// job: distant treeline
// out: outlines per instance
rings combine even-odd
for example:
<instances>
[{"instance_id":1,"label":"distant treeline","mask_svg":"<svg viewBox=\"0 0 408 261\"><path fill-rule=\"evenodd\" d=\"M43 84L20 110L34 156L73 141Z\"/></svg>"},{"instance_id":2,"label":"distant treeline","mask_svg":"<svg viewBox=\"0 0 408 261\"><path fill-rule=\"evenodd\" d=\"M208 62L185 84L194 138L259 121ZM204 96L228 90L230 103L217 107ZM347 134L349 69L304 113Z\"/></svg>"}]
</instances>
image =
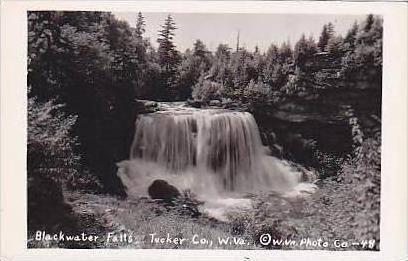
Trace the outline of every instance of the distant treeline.
<instances>
[{"instance_id":1,"label":"distant treeline","mask_svg":"<svg viewBox=\"0 0 408 261\"><path fill-rule=\"evenodd\" d=\"M355 22L344 36L337 34L332 23L324 24L319 40L303 35L292 47L289 42L277 47L273 42L264 54L256 47L254 51L238 46L232 48L225 44L219 44L215 52L208 51L204 43L200 39L195 40L193 49L180 53L174 44L177 28L171 14L166 18L159 33L157 41L159 45L156 50L148 39L144 38L145 20L142 14L138 14L136 23L133 27L126 22L118 20L112 14L104 12L30 12L28 16L29 26L29 83L33 88L33 94L46 98L58 96L62 101L67 102L74 98L77 93L90 92L86 89L95 89L102 106L108 111L117 106L116 102L136 97L159 100L181 100L189 98L205 99L209 96L224 96L241 95L245 92L259 92L270 95L277 91L289 94L302 90L319 87L319 82L309 81L307 74L311 63L324 57L331 67L339 68L337 78L346 82L357 81L381 82L382 62L382 18L369 14L366 19L359 24Z\"/></svg>"},{"instance_id":2,"label":"distant treeline","mask_svg":"<svg viewBox=\"0 0 408 261\"><path fill-rule=\"evenodd\" d=\"M28 67L29 105L30 116L29 121L29 173L49 168L59 171L62 163L68 169L72 162L68 160L57 163L43 159L59 155L59 146L49 146L48 142L54 142L60 138L63 145L70 148L62 151L61 158L67 158L67 152L71 153L75 168L80 164L99 176L107 191L115 191L120 185L114 174L116 170L115 163L128 157L128 151L133 135L133 128L135 116L134 99L173 100L184 100L191 99L207 102L214 99L229 99L247 103L273 102L302 93L331 88L357 88L361 86L381 86L382 68L382 18L369 14L363 22L353 24L345 36L336 33L333 24L329 23L323 26L319 39L303 36L292 46L289 42L278 46L272 44L264 54L257 48L249 50L239 46L233 48L221 43L214 52L210 52L201 40L195 40L193 49L180 53L174 43L178 27L170 14L164 21L157 40L160 45L156 49L144 36L146 20L140 12L135 25L130 25L107 12L62 12L36 11L28 13ZM43 140L40 134L49 132L54 136L55 141ZM56 118L51 122L41 123L41 114ZM63 142L68 137L78 137L74 144ZM40 156L38 148L55 150ZM64 131L53 130L52 124L63 125ZM62 108L56 104L65 104Z\"/></svg>"}]
</instances>

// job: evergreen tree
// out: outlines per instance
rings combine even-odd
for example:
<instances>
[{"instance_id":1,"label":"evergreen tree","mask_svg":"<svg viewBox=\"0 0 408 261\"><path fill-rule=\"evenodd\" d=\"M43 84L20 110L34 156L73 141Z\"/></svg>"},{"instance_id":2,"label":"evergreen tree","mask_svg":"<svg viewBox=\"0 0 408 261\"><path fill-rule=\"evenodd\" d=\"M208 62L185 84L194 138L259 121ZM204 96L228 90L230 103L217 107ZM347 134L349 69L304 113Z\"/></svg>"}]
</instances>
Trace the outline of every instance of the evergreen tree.
<instances>
[{"instance_id":1,"label":"evergreen tree","mask_svg":"<svg viewBox=\"0 0 408 261\"><path fill-rule=\"evenodd\" d=\"M350 86L359 81L369 83L371 87L377 86L381 86L382 74L382 54L383 36L382 18L370 14L358 27L354 26L351 30L352 34L351 38L355 38L353 49L349 49L346 55L343 59L343 64L342 69L346 79L346 81Z\"/></svg>"},{"instance_id":2,"label":"evergreen tree","mask_svg":"<svg viewBox=\"0 0 408 261\"><path fill-rule=\"evenodd\" d=\"M329 39L326 49L329 54L335 57L339 57L343 55L344 45L343 46L344 40L341 36L342 35L337 35L339 36L334 36Z\"/></svg>"},{"instance_id":3,"label":"evergreen tree","mask_svg":"<svg viewBox=\"0 0 408 261\"><path fill-rule=\"evenodd\" d=\"M295 74L296 80L293 82L296 82L296 86L295 86L297 90L306 89L310 87L310 73L308 70L307 63L312 60L315 53L317 52L318 48L313 38L312 37L306 38L304 33L299 40L295 45L294 52L294 56Z\"/></svg>"},{"instance_id":4,"label":"evergreen tree","mask_svg":"<svg viewBox=\"0 0 408 261\"><path fill-rule=\"evenodd\" d=\"M291 75L293 75L293 67L294 63L293 56L293 52L292 50L289 42L284 42L279 49L279 59L281 66L281 73L279 76L278 85L279 89L281 89L287 84L289 80Z\"/></svg>"},{"instance_id":5,"label":"evergreen tree","mask_svg":"<svg viewBox=\"0 0 408 261\"><path fill-rule=\"evenodd\" d=\"M320 51L324 51L329 39L329 37L327 29L327 25L324 25L319 39L318 44L317 44L320 50Z\"/></svg>"},{"instance_id":6,"label":"evergreen tree","mask_svg":"<svg viewBox=\"0 0 408 261\"><path fill-rule=\"evenodd\" d=\"M135 33L137 38L142 39L143 35L145 31L145 19L142 14L143 13L139 12L138 15L136 23Z\"/></svg>"},{"instance_id":7,"label":"evergreen tree","mask_svg":"<svg viewBox=\"0 0 408 261\"><path fill-rule=\"evenodd\" d=\"M327 25L327 32L329 36L329 38L333 36L334 36L335 33L334 26L330 21Z\"/></svg>"},{"instance_id":8,"label":"evergreen tree","mask_svg":"<svg viewBox=\"0 0 408 261\"><path fill-rule=\"evenodd\" d=\"M327 51L326 48L329 41L332 36L333 38L334 32L334 27L332 23L330 21L326 26L326 24L324 25L317 45L319 47L320 51Z\"/></svg>"},{"instance_id":9,"label":"evergreen tree","mask_svg":"<svg viewBox=\"0 0 408 261\"><path fill-rule=\"evenodd\" d=\"M279 49L279 56L282 62L285 63L289 64L293 62L293 52L291 48L291 46L289 42L283 42Z\"/></svg>"},{"instance_id":10,"label":"evergreen tree","mask_svg":"<svg viewBox=\"0 0 408 261\"><path fill-rule=\"evenodd\" d=\"M205 74L209 69L211 65L211 54L201 40L197 40L194 44L194 48L192 52L188 49L186 51L183 56L182 62L179 68L178 77L175 89L175 94L178 99L184 100L191 97L192 87L196 84L200 77L200 76Z\"/></svg>"},{"instance_id":11,"label":"evergreen tree","mask_svg":"<svg viewBox=\"0 0 408 261\"><path fill-rule=\"evenodd\" d=\"M202 41L198 39L194 42L194 45L193 54L200 57L205 58L208 53L209 53L206 47Z\"/></svg>"},{"instance_id":12,"label":"evergreen tree","mask_svg":"<svg viewBox=\"0 0 408 261\"><path fill-rule=\"evenodd\" d=\"M268 48L266 55L265 62L265 68L263 72L263 74L264 82L271 86L273 88L277 88L276 83L278 75L281 64L279 60L279 51L277 46L273 44Z\"/></svg>"},{"instance_id":13,"label":"evergreen tree","mask_svg":"<svg viewBox=\"0 0 408 261\"><path fill-rule=\"evenodd\" d=\"M158 60L162 70L162 77L164 86L164 90L163 96L170 95L174 83L176 79L177 73L177 68L180 63L180 55L176 49L175 45L173 41L175 34L174 32L177 28L173 19L169 13L164 24L159 32L159 36L158 41L159 45L158 50Z\"/></svg>"},{"instance_id":14,"label":"evergreen tree","mask_svg":"<svg viewBox=\"0 0 408 261\"><path fill-rule=\"evenodd\" d=\"M363 29L364 32L368 32L370 31L372 26L373 26L375 19L373 14L369 14L366 19L365 22Z\"/></svg>"},{"instance_id":15,"label":"evergreen tree","mask_svg":"<svg viewBox=\"0 0 408 261\"><path fill-rule=\"evenodd\" d=\"M344 47L346 51L349 51L354 50L356 38L357 33L359 28L357 22L355 21L352 26L352 28L348 30L344 39Z\"/></svg>"},{"instance_id":16,"label":"evergreen tree","mask_svg":"<svg viewBox=\"0 0 408 261\"><path fill-rule=\"evenodd\" d=\"M262 55L260 51L258 46L256 46L255 49L253 56L253 60L252 62L253 66L256 70L257 79L255 80L258 82L262 82L263 77L263 73L265 66L265 62L264 55Z\"/></svg>"},{"instance_id":17,"label":"evergreen tree","mask_svg":"<svg viewBox=\"0 0 408 261\"><path fill-rule=\"evenodd\" d=\"M294 58L295 66L299 67L302 69L307 61L317 52L317 48L316 44L313 39L311 37L307 39L304 34L303 34L297 43L296 42L294 53Z\"/></svg>"}]
</instances>

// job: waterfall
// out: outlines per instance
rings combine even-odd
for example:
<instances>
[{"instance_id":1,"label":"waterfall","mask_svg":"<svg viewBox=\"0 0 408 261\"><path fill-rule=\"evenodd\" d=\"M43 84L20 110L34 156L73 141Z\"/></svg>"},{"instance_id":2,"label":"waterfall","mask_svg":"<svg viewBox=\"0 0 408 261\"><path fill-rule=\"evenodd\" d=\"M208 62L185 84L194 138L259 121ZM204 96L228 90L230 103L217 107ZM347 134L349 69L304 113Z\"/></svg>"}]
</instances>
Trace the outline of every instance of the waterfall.
<instances>
[{"instance_id":1,"label":"waterfall","mask_svg":"<svg viewBox=\"0 0 408 261\"><path fill-rule=\"evenodd\" d=\"M189 190L203 199L218 197L222 195L229 195L267 191L272 191L284 193L293 191L300 181L301 173L292 170L288 164L274 157L268 155L266 147L262 144L258 127L253 116L247 112L239 112L220 109L198 109L181 106L166 105L161 111L140 115L136 122L136 128L133 143L131 147L129 160L118 164L120 168L118 174L126 187L128 195L145 195L148 187L154 179L164 179L181 190Z\"/></svg>"}]
</instances>

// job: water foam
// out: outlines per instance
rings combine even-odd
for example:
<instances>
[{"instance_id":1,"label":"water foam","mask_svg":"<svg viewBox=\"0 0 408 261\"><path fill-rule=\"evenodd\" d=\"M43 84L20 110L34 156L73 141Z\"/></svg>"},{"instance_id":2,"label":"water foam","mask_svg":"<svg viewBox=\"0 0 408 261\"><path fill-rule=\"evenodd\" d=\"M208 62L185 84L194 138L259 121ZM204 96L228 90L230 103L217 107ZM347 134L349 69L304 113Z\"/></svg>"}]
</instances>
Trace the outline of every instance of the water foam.
<instances>
[{"instance_id":1,"label":"water foam","mask_svg":"<svg viewBox=\"0 0 408 261\"><path fill-rule=\"evenodd\" d=\"M283 161L268 155L261 141L258 127L252 115L247 112L238 112L219 109L200 109L188 108L178 105L162 105L163 111L139 116L136 122L136 129L129 160L118 163L119 168L118 175L127 189L127 195L136 197L147 194L147 188L156 179L164 179L181 190L190 190L201 200L205 202L204 208L214 216L220 219L224 216L226 209L241 207L248 208L251 200L241 197L248 193L252 193L273 191L288 196L297 196L303 193L311 193L317 188L313 184L301 183L301 173L295 171Z\"/></svg>"}]
</instances>

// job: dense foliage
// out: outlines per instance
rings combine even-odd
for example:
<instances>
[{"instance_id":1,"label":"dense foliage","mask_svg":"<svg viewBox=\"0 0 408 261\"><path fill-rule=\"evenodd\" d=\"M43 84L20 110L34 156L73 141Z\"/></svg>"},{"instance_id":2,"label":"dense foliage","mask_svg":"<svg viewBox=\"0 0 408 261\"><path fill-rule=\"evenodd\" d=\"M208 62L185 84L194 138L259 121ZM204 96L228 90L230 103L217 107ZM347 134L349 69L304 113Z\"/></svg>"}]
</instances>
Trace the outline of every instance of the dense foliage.
<instances>
[{"instance_id":1,"label":"dense foliage","mask_svg":"<svg viewBox=\"0 0 408 261\"><path fill-rule=\"evenodd\" d=\"M284 198L268 194L256 196L254 206L255 211L245 212L239 212L231 214L232 221L232 231L239 235L249 237L261 247L284 249L303 249L342 250L332 244L336 240L348 243L347 250L379 250L380 238L379 230L380 212L380 158L381 154L380 149L379 136L374 139L369 139L363 143L361 149L357 150L354 158L351 158L342 164L338 179L329 178L321 181L319 191L305 198ZM321 239L330 243L327 248L308 245L300 246L272 244L262 246L259 241L260 235L268 233L276 240L300 240L308 238L312 240ZM359 244L351 245L352 241Z\"/></svg>"},{"instance_id":2,"label":"dense foliage","mask_svg":"<svg viewBox=\"0 0 408 261\"><path fill-rule=\"evenodd\" d=\"M27 149L28 147L27 156L28 161L27 164L28 172L32 175L42 175L59 180L68 180L73 176L77 175L80 168L80 157L74 151L75 146L77 146L77 138L72 136L70 132L72 127L75 123L77 117L73 116L67 116L63 113L59 111L61 105L57 105L50 101L43 103L38 102L35 98L28 98L28 134Z\"/></svg>"},{"instance_id":3,"label":"dense foliage","mask_svg":"<svg viewBox=\"0 0 408 261\"><path fill-rule=\"evenodd\" d=\"M212 94L217 92L211 86L218 86L218 91L223 96L241 100L247 102L262 102L266 99L274 101L283 97L289 97L301 93L312 93L321 89L331 89L352 87L361 88L371 85L378 88L381 84L382 60L382 22L381 18L369 15L363 23L359 24L355 23L345 36L337 35L331 22L323 27L321 38L316 42L313 38L302 35L292 49L289 43L284 43L279 47L273 44L269 48L266 53L260 53L257 48L253 53L243 48L239 48L234 52L226 45L220 44L213 56L211 66L208 71L201 71L201 76L193 91L193 98L206 100L218 98ZM202 95L207 90L210 94ZM202 93L196 97L194 93Z\"/></svg>"},{"instance_id":4,"label":"dense foliage","mask_svg":"<svg viewBox=\"0 0 408 261\"><path fill-rule=\"evenodd\" d=\"M144 71L148 71L146 63L146 44L128 24L117 20L110 13L90 12L29 12L28 17L29 35L28 84L32 90L29 95L41 101L55 100L66 105L63 109L67 114L77 115L76 123L73 127L73 133L78 137L82 160L93 172L99 176L108 190L113 191L119 187L119 183L113 174L116 162L127 157L128 144L131 142L134 117L134 110L132 104L136 91L144 82L141 76Z\"/></svg>"}]
</instances>

